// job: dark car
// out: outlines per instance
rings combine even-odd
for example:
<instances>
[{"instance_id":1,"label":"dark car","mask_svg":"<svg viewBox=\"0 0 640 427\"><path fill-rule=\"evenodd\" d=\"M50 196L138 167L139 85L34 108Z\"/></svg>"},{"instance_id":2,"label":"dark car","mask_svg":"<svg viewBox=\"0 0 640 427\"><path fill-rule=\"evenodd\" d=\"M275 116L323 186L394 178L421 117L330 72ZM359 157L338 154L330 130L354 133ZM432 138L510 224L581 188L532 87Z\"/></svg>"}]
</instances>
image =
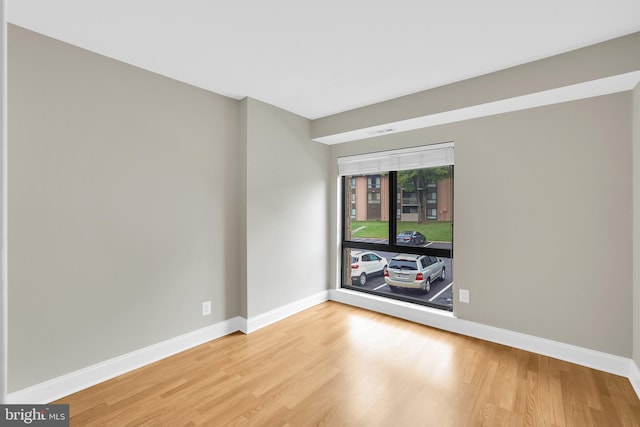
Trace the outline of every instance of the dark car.
<instances>
[{"instance_id":1,"label":"dark car","mask_svg":"<svg viewBox=\"0 0 640 427\"><path fill-rule=\"evenodd\" d=\"M397 245L418 245L425 244L427 241L426 236L419 232L415 231L402 231L397 235L396 240Z\"/></svg>"}]
</instances>

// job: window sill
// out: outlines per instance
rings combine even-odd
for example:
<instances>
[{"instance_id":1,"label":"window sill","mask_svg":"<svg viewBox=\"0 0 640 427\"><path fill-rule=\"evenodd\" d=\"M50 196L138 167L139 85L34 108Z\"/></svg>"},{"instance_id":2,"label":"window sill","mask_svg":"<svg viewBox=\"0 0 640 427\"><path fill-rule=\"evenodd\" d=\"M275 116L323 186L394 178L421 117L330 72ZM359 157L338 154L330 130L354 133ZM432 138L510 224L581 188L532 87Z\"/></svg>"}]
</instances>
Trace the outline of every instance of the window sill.
<instances>
[{"instance_id":1,"label":"window sill","mask_svg":"<svg viewBox=\"0 0 640 427\"><path fill-rule=\"evenodd\" d=\"M458 318L451 312L424 306L408 302L391 299L341 288L330 290L329 299L338 302L370 310L422 324L442 329L450 330L451 325L451 321Z\"/></svg>"}]
</instances>

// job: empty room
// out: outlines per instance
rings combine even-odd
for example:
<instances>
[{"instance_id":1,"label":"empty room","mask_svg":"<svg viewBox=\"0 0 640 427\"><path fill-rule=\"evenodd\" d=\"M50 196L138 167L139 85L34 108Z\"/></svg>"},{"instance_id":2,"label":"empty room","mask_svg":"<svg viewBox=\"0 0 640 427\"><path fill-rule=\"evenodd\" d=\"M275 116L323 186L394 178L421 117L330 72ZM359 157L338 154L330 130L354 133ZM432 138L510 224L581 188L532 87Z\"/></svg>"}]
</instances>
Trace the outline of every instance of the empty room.
<instances>
[{"instance_id":1,"label":"empty room","mask_svg":"<svg viewBox=\"0 0 640 427\"><path fill-rule=\"evenodd\" d=\"M2 93L1 257L0 425L55 423L76 426L310 426L640 426L640 2L628 0L513 2L354 1L270 2L3 0Z\"/></svg>"}]
</instances>

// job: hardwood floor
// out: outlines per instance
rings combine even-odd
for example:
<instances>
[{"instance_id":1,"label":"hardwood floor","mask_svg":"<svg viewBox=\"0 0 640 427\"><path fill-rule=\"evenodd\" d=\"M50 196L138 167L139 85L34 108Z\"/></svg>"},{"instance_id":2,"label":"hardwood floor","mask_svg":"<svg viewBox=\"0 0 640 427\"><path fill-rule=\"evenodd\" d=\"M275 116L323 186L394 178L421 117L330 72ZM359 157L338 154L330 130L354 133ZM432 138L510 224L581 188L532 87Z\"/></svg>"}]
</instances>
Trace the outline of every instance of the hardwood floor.
<instances>
[{"instance_id":1,"label":"hardwood floor","mask_svg":"<svg viewBox=\"0 0 640 427\"><path fill-rule=\"evenodd\" d=\"M70 404L71 426L385 426L640 426L640 402L627 379L543 356L439 330L333 302L327 302L248 335L237 333L218 339L69 396L56 402Z\"/></svg>"}]
</instances>

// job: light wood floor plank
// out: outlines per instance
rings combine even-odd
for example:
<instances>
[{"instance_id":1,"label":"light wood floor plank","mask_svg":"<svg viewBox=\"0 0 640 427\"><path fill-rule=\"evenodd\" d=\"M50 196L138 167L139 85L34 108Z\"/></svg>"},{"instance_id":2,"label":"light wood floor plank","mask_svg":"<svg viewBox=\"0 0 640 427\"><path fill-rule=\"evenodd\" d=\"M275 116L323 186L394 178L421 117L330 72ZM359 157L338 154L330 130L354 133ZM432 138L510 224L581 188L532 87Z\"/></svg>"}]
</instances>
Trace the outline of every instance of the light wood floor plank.
<instances>
[{"instance_id":1,"label":"light wood floor plank","mask_svg":"<svg viewBox=\"0 0 640 427\"><path fill-rule=\"evenodd\" d=\"M326 302L248 335L234 333L53 402L70 404L72 426L274 426L361 426L365 427L408 426L640 426L640 402L627 379L543 356L443 331L334 302Z\"/></svg>"}]
</instances>

